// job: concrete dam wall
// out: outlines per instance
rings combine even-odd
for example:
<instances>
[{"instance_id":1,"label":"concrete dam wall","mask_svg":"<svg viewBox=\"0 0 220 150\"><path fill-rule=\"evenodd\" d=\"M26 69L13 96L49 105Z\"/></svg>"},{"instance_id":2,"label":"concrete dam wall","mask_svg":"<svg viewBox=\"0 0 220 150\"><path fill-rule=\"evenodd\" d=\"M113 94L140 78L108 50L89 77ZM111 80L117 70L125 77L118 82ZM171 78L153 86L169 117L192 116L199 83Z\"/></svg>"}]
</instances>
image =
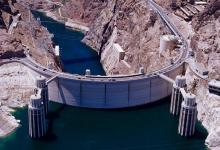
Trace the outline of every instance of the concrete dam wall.
<instances>
[{"instance_id":1,"label":"concrete dam wall","mask_svg":"<svg viewBox=\"0 0 220 150\"><path fill-rule=\"evenodd\" d=\"M100 78L99 81L86 80L72 79L60 76L58 77L48 85L49 91L49 98L51 101L73 106L95 108L119 108L136 106L150 103L158 101L170 95L172 91L172 85L166 81L160 78L159 76L155 75L150 76L140 75L141 76L136 76L132 78L126 79L126 77L122 78L117 78L113 81L102 81ZM164 74L173 79L178 75L183 73L183 65L179 65L174 69Z\"/></svg>"}]
</instances>

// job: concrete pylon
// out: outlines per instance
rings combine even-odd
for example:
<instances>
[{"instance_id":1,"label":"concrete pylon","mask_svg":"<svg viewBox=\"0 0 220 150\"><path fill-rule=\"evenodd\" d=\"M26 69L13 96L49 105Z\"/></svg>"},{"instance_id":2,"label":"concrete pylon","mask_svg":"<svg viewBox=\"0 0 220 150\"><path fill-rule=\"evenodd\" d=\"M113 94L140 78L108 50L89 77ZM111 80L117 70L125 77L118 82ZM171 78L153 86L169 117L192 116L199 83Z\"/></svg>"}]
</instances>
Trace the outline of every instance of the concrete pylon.
<instances>
[{"instance_id":1,"label":"concrete pylon","mask_svg":"<svg viewBox=\"0 0 220 150\"><path fill-rule=\"evenodd\" d=\"M171 100L170 109L170 113L177 116L177 114L178 116L180 111L182 100L183 102L183 95L181 93L180 88L182 88L186 87L186 80L185 76L181 76L179 74L176 78L175 83L173 85Z\"/></svg>"},{"instance_id":2,"label":"concrete pylon","mask_svg":"<svg viewBox=\"0 0 220 150\"><path fill-rule=\"evenodd\" d=\"M178 133L182 136L188 137L193 135L195 131L195 127L197 118L197 111L196 96L192 94L187 93L185 98L183 102L182 102L180 114L179 120Z\"/></svg>"},{"instance_id":3,"label":"concrete pylon","mask_svg":"<svg viewBox=\"0 0 220 150\"><path fill-rule=\"evenodd\" d=\"M87 76L91 75L91 70L90 69L86 69L85 74Z\"/></svg>"},{"instance_id":4,"label":"concrete pylon","mask_svg":"<svg viewBox=\"0 0 220 150\"><path fill-rule=\"evenodd\" d=\"M46 78L41 76L39 76L38 78L37 76L36 83L36 87L41 89L41 94L44 104L45 115L49 114L48 113L48 105L49 101L48 92L48 87L46 83Z\"/></svg>"},{"instance_id":5,"label":"concrete pylon","mask_svg":"<svg viewBox=\"0 0 220 150\"><path fill-rule=\"evenodd\" d=\"M44 105L43 100L40 93L41 91L39 88L39 93L31 96L30 101L28 105L28 111L29 129L29 134L31 138L39 139L40 138L46 135L46 122L45 118Z\"/></svg>"}]
</instances>

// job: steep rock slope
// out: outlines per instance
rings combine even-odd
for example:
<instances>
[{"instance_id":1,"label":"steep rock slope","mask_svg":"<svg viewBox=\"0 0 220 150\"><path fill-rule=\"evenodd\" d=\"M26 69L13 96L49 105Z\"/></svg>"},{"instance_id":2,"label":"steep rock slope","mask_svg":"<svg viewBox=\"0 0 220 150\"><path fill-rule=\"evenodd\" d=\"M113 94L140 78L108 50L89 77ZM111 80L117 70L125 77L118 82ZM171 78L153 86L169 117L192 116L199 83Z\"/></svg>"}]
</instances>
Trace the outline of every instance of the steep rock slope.
<instances>
[{"instance_id":1,"label":"steep rock slope","mask_svg":"<svg viewBox=\"0 0 220 150\"><path fill-rule=\"evenodd\" d=\"M220 1L218 0L212 0L214 1L209 3L211 4L205 9L205 11L198 15L193 21L193 25L196 32L195 36L192 39L191 44L192 48L196 51L196 60L204 64L204 66L208 68L210 72L210 78L220 79Z\"/></svg>"},{"instance_id":2,"label":"steep rock slope","mask_svg":"<svg viewBox=\"0 0 220 150\"><path fill-rule=\"evenodd\" d=\"M139 68L143 66L147 73L154 71L171 63L163 57L159 57L159 52L158 54L160 36L169 33L158 15L150 9L145 0L125 0L127 1L119 0L109 0L107 6L102 10L100 14L95 20L90 27L92 29L86 35L83 41L87 44L96 49L101 56L102 63L107 74L120 74L137 73ZM112 51L111 46L112 43L118 43L122 48L125 52L125 56L122 63L117 61L111 61L110 57L111 53L105 51ZM173 50L171 56L176 56L177 52Z\"/></svg>"},{"instance_id":3,"label":"steep rock slope","mask_svg":"<svg viewBox=\"0 0 220 150\"><path fill-rule=\"evenodd\" d=\"M89 0L63 0L65 1L57 0L53 0L52 3L60 5L51 10L57 16L61 16L72 19L75 22L80 23L83 25L87 25L90 29L83 40L83 42L95 49L101 57L101 62L107 74L130 74L137 73L140 67L144 67L146 73L152 72L170 64L170 58L176 59L178 55L178 51L167 52L167 57L159 57L159 46L160 36L164 34L170 34L160 18L148 5L146 0ZM124 57L119 59L117 54L112 46L115 43L119 44L122 49L125 53Z\"/></svg>"},{"instance_id":4,"label":"steep rock slope","mask_svg":"<svg viewBox=\"0 0 220 150\"><path fill-rule=\"evenodd\" d=\"M54 61L53 48L53 44L51 40L51 36L47 30L43 27L35 20L27 7L19 3L14 3L10 0L6 1L3 2L5 3L0 3L0 17L2 20L2 27L0 30L1 35L0 42L1 43L0 48L0 57L2 58L19 57L24 57L24 51L28 51L31 56L37 61L42 64L46 66L49 64L54 69L60 69ZM17 24L14 28L11 28L11 34L9 30L11 23L12 25L13 17L14 19L19 12L21 15L20 20L19 18Z\"/></svg>"},{"instance_id":5,"label":"steep rock slope","mask_svg":"<svg viewBox=\"0 0 220 150\"><path fill-rule=\"evenodd\" d=\"M99 16L102 9L106 7L107 3L107 0L72 0L64 2L63 3L63 7L61 7L61 12L63 17L67 17L68 18L73 19L76 21L84 23L88 25L89 25L93 22L95 18Z\"/></svg>"},{"instance_id":6,"label":"steep rock slope","mask_svg":"<svg viewBox=\"0 0 220 150\"><path fill-rule=\"evenodd\" d=\"M14 57L25 57L24 52L27 52L39 63L46 66L51 63L50 67L57 70L59 69L54 60L53 52L53 44L51 40L51 36L46 29L41 26L33 17L29 12L29 9L22 5L17 3L13 3L15 0L5 0L0 2L0 59L6 59ZM8 64L1 64L0 69L0 85L1 83L0 92L0 137L6 136L13 131L19 126L19 122L11 115L11 111L13 111L13 108L24 107L28 102L30 95L34 93L33 89L35 88L35 77L40 75L35 73L34 73L28 68L20 64L16 63L12 63ZM14 19L19 12L21 17L13 28L10 28L12 23L13 17Z\"/></svg>"},{"instance_id":7,"label":"steep rock slope","mask_svg":"<svg viewBox=\"0 0 220 150\"><path fill-rule=\"evenodd\" d=\"M195 53L195 58L197 62L202 64L206 68L208 69L209 73L209 79L215 79L220 80L220 14L220 0L212 0L206 8L204 12L202 12L194 19L192 23L194 28L195 34L191 41L191 46ZM189 90L193 91L197 96L198 110L198 118L209 132L209 136L207 137L206 142L209 147L214 150L218 150L220 147L220 116L219 118L220 110L220 97L213 94L210 94L208 90L207 91L208 85L208 81L203 80L195 76L188 69L187 74L188 78L187 78L189 86Z\"/></svg>"}]
</instances>

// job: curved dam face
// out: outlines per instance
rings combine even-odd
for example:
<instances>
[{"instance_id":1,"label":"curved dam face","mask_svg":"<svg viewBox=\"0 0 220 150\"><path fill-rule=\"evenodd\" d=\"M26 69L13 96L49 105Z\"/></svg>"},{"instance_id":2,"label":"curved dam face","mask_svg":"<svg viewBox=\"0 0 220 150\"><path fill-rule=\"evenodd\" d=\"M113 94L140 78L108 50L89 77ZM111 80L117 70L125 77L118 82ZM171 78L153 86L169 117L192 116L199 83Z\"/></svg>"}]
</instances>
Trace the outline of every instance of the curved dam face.
<instances>
[{"instance_id":1,"label":"curved dam face","mask_svg":"<svg viewBox=\"0 0 220 150\"><path fill-rule=\"evenodd\" d=\"M126 79L123 82L123 78L119 81L94 81L90 80L90 81L75 79L70 79L63 77L59 77L48 85L49 93L49 98L51 101L73 106L95 108L103 108L103 109L131 107L140 105L147 104L158 101L170 95L172 91L172 84L164 80L157 76L146 77L143 75L130 80ZM164 74L173 79L178 75L183 73L183 64L173 70Z\"/></svg>"}]
</instances>

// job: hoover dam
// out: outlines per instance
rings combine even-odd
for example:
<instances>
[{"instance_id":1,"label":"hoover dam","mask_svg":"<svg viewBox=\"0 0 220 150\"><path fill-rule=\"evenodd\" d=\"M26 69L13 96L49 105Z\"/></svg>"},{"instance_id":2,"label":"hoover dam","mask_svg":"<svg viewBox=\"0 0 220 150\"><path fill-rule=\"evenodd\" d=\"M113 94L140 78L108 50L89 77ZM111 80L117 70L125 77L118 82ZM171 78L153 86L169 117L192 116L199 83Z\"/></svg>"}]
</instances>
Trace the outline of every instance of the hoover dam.
<instances>
[{"instance_id":1,"label":"hoover dam","mask_svg":"<svg viewBox=\"0 0 220 150\"><path fill-rule=\"evenodd\" d=\"M81 17L82 25L80 19L73 15L78 13L69 14L64 10L73 1L61 2L47 1L53 5L46 5L41 9L41 5L30 5L33 10L32 13L27 6L32 2L24 4L22 0L21 5L29 14L20 13L14 14L8 27L8 34L23 37L28 32L32 32L28 43L21 40L12 41L16 48L1 56L0 65L4 68L11 65L19 66L23 66L28 72L28 78L27 84L30 90L34 87L33 94L28 100L28 108L20 109L11 115L11 124L9 119L3 117L7 122L0 127L0 134L5 137L0 144L0 149L12 149L12 143L19 145L14 139L26 140L35 142L28 145L23 143L21 145L22 149L32 149L34 145L43 149L48 146L52 148L59 149L61 143L80 149L112 149L122 148L140 149L144 148L155 149L162 147L166 149L172 148L192 149L210 147L215 147L218 142L216 131L212 130L216 123L208 127L217 115L212 116L209 124L207 121L207 114L201 106L203 99L197 89L207 88L203 92L211 97L209 107L214 103L213 99L219 94L216 89L219 85L219 81L214 79L214 75L207 66L202 65L198 59L203 57L195 52L196 45L191 40L193 33L187 37L188 32L194 31L190 28L191 22L186 25L182 19L177 24L178 18L174 15L178 11L188 14L187 23L192 16L189 11L193 11L199 5L206 5L210 2L197 3L192 7L190 2L186 2L186 6L178 6L173 14L167 5L162 6L157 0L147 0L140 3L127 1L120 9L121 1L101 2L107 5L100 5L96 2L90 6L85 5L83 9L94 7L102 11L95 21L87 20L87 9ZM26 21L30 24L32 19L35 23L34 28L23 34L20 30L22 23ZM10 112L9 108L5 108L8 88L3 94L3 100L1 104L1 111ZM118 132L114 123L117 119L113 115L118 113L121 123L117 123L117 129L121 130L122 135L115 137ZM148 16L145 27L139 24L143 16ZM202 123L210 134L205 141L207 134L200 125L200 121L206 119ZM170 113L176 118L170 118L164 110L168 111L170 106ZM11 101L8 106L13 102L15 107L22 100ZM2 74L12 77L13 73L7 73L7 68ZM110 135L104 139L100 140L103 135L99 131ZM89 19L93 18L99 10L94 10ZM129 12L132 20L126 20L125 15ZM25 80L14 79L9 82L25 82ZM22 51L18 51L17 43L22 44ZM147 138L148 145L143 144L142 138ZM164 131L159 129L162 122L164 122ZM151 31L154 27L159 30L156 34ZM129 6L135 4L135 10L130 10ZM24 132L27 136L27 127L30 139L23 136ZM137 137L135 141L128 144L127 142ZM86 143L90 142L87 146L83 146L79 143ZM16 73L22 75L23 68ZM140 19L135 19L136 14L140 15ZM149 46L150 41L154 41L153 46ZM183 139L179 135L192 138ZM101 124L102 119L106 123L110 125ZM134 134L132 139L127 133ZM133 116L137 111L140 116ZM170 105L167 102L171 95ZM82 2L74 4L74 8ZM189 30L185 34L184 27ZM155 110L151 112L151 107L155 107ZM24 117L28 110L28 118ZM140 112L145 113L144 119ZM115 146L116 139L120 142ZM179 122L177 128L176 116ZM145 128L139 127L143 123ZM117 18L121 19L124 21L117 21ZM92 132L93 128L98 134ZM133 56L135 51L138 56ZM124 112L129 112L127 117ZM158 140L161 144L154 143ZM80 33L74 30L82 30ZM85 135L88 139L82 139ZM133 119L134 123L128 122ZM69 138L75 141L68 140L64 140ZM28 84L35 82L32 86ZM69 135L76 133L73 137ZM146 7L146 12L142 10ZM181 14L176 15L181 18ZM135 34L130 38L130 34ZM93 110L96 115L92 115ZM13 133L15 128L19 128ZM80 7L79 14L82 11ZM132 38L141 38L136 40ZM14 55L13 51L17 51ZM109 140L109 144L105 143ZM79 110L79 113L74 112Z\"/></svg>"},{"instance_id":2,"label":"hoover dam","mask_svg":"<svg viewBox=\"0 0 220 150\"><path fill-rule=\"evenodd\" d=\"M8 60L8 62L16 61L21 63L25 65L40 74L48 78L49 98L51 101L73 106L85 107L92 108L123 108L128 107L137 106L150 103L155 102L171 95L172 89L172 84L161 78L158 74L163 74L170 78L175 79L176 76L182 74L184 69L184 65L185 61L188 56L188 45L185 39L177 29L171 22L161 7L157 5L154 1L148 1L154 10L160 15L164 22L171 31L183 44L180 50L181 54L177 60L165 68L163 68L150 74L146 74L141 72L137 74L132 75L118 76L98 76L88 75L84 76L78 75L73 75L54 71L44 67L32 60L30 56L27 55L27 57L23 59L19 59Z\"/></svg>"}]
</instances>

